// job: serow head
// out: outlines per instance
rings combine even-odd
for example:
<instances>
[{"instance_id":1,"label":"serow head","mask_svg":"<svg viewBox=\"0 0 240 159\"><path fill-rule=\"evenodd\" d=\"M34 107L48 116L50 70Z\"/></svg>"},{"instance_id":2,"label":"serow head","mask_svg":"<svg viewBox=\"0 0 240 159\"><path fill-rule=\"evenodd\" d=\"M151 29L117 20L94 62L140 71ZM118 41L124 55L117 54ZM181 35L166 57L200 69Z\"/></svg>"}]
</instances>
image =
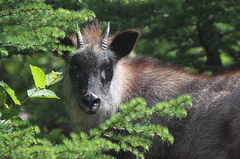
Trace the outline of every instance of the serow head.
<instances>
[{"instance_id":1,"label":"serow head","mask_svg":"<svg viewBox=\"0 0 240 159\"><path fill-rule=\"evenodd\" d=\"M120 33L113 37L109 37L110 22L103 37L101 28L99 24L96 22L87 26L80 32L80 31L74 36L67 36L62 40L62 44L68 45L76 48L76 52L73 56L69 54L71 53L65 52L63 56L66 62L66 67L65 80L69 80L70 86L71 92L74 97L79 108L83 111L88 114L94 114L108 103L114 98L110 90L113 82L117 75L116 70L118 62L124 57L128 55L132 50L140 34L138 30L132 29L127 30Z\"/></svg>"}]
</instances>

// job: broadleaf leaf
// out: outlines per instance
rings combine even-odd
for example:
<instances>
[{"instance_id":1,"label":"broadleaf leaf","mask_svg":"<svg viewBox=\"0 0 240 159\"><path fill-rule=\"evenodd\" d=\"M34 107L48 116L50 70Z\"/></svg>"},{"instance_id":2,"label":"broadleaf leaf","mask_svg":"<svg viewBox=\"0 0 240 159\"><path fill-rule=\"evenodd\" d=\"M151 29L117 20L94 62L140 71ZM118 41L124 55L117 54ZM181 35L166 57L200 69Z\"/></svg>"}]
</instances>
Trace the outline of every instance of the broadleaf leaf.
<instances>
[{"instance_id":1,"label":"broadleaf leaf","mask_svg":"<svg viewBox=\"0 0 240 159\"><path fill-rule=\"evenodd\" d=\"M55 93L50 90L46 89L41 89L31 88L33 89L29 89L27 92L28 96L31 98L54 98L59 99L59 98Z\"/></svg>"},{"instance_id":2,"label":"broadleaf leaf","mask_svg":"<svg viewBox=\"0 0 240 159\"><path fill-rule=\"evenodd\" d=\"M14 102L15 104L20 105L21 105L21 102L20 102L15 94L15 91L10 88L5 82L1 81L0 82L0 86L2 86L6 92L7 92Z\"/></svg>"},{"instance_id":3,"label":"broadleaf leaf","mask_svg":"<svg viewBox=\"0 0 240 159\"><path fill-rule=\"evenodd\" d=\"M53 85L54 84L60 81L61 79L62 81L63 76L61 72L56 72L52 71L52 72L46 75L47 82L47 86Z\"/></svg>"},{"instance_id":4,"label":"broadleaf leaf","mask_svg":"<svg viewBox=\"0 0 240 159\"><path fill-rule=\"evenodd\" d=\"M46 76L44 72L39 68L35 66L30 65L31 70L35 84L35 87L38 88L45 88L46 86Z\"/></svg>"}]
</instances>

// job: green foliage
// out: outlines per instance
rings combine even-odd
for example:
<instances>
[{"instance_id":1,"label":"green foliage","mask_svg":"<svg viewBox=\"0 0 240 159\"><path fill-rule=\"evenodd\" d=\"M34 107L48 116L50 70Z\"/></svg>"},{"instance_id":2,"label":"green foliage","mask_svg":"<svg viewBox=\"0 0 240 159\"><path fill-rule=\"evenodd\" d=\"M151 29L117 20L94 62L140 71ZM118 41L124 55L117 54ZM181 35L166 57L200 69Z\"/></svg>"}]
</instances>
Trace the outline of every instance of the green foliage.
<instances>
[{"instance_id":1,"label":"green foliage","mask_svg":"<svg viewBox=\"0 0 240 159\"><path fill-rule=\"evenodd\" d=\"M29 122L25 121L11 121L3 123L1 123L0 126L1 135L0 133L1 143L1 147L0 158L42 158L48 156L50 159L51 155L51 150L47 149L53 145L48 141L44 139L36 138L36 134L39 134L40 130L37 126L31 126Z\"/></svg>"},{"instance_id":2,"label":"green foliage","mask_svg":"<svg viewBox=\"0 0 240 159\"><path fill-rule=\"evenodd\" d=\"M46 80L46 76L44 72L39 68L35 66L30 65L30 66L32 73L35 84L35 87L38 88L45 88L47 82Z\"/></svg>"},{"instance_id":3,"label":"green foliage","mask_svg":"<svg viewBox=\"0 0 240 159\"><path fill-rule=\"evenodd\" d=\"M39 97L42 98L55 98L59 99L56 95L55 93L50 90L46 89L49 86L56 83L62 79L62 73L58 72L56 72L52 71L52 72L46 75L45 74L41 69L35 66L30 65L30 66L32 73L35 84L35 88L33 88L27 91L27 93L30 99L31 98Z\"/></svg>"},{"instance_id":4,"label":"green foliage","mask_svg":"<svg viewBox=\"0 0 240 159\"><path fill-rule=\"evenodd\" d=\"M5 90L9 95L11 97L15 104L20 105L21 105L20 101L18 100L15 94L14 90L11 89L5 82L1 81L0 80L0 85L4 90L5 88ZM2 100L7 101L3 99L7 98L4 96L6 96L5 92L2 92L1 96L3 97ZM4 104L4 103L5 102L1 103Z\"/></svg>"},{"instance_id":5,"label":"green foliage","mask_svg":"<svg viewBox=\"0 0 240 159\"><path fill-rule=\"evenodd\" d=\"M46 5L43 0L13 0L15 1L2 0L0 3L0 18L1 16L0 25L0 57L9 56L15 54L20 54L24 55L33 53L34 52L51 52L55 51L59 53L63 51L70 50L72 49L64 47L58 45L58 38L63 38L65 35L65 31L73 32L76 30L74 26L75 22L77 21L81 24L89 19L93 18L95 16L93 12L86 9L83 9L79 12L62 9L58 9L54 10L50 5Z\"/></svg>"},{"instance_id":6,"label":"green foliage","mask_svg":"<svg viewBox=\"0 0 240 159\"><path fill-rule=\"evenodd\" d=\"M53 84L54 84L62 79L62 73L52 71L52 72L47 75L39 68L35 66L30 65L30 66L35 84L35 87L27 91L28 97L22 102L19 101L18 98L15 93L5 82L1 81L0 80L0 85L3 89L0 88L0 111L1 115L0 119L2 120L15 119L19 119L17 115L21 111L17 108L31 98L58 98L56 94L47 88L49 86ZM10 96L14 103L15 104L8 105L7 102L7 94Z\"/></svg>"},{"instance_id":7,"label":"green foliage","mask_svg":"<svg viewBox=\"0 0 240 159\"><path fill-rule=\"evenodd\" d=\"M144 158L144 154L137 148L142 147L146 152L150 147L152 138L157 137L162 140L170 142L172 144L174 139L166 127L159 125L154 125L150 123L150 116L154 114L156 115L165 116L168 114L172 114L171 116L177 116L181 118L186 116L186 112L184 108L188 108L192 105L190 96L181 96L177 99L174 99L169 102L160 103L151 108L147 106L145 101L140 98L133 99L130 103L122 105L120 108L121 112L115 115L97 128L91 130L89 135L82 132L78 134L71 134L72 139L65 138L59 144L52 141L51 136L41 135L39 128L36 126L32 126L29 122L13 120L3 122L0 126L0 137L2 140L0 156L2 158L52 158L50 159L59 158L97 158L101 159L104 158L113 158L102 153L111 150L115 150L116 152L123 151L129 151L135 154L139 158ZM116 132L124 131L126 133L116 133ZM113 138L116 142L112 142Z\"/></svg>"}]
</instances>

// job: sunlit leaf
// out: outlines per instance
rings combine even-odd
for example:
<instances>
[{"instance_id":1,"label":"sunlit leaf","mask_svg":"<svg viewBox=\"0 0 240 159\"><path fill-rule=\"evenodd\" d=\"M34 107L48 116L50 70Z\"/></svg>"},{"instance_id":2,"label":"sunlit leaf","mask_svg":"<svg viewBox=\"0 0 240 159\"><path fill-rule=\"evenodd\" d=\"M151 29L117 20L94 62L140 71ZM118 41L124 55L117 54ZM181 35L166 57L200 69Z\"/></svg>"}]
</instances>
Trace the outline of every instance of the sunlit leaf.
<instances>
[{"instance_id":1,"label":"sunlit leaf","mask_svg":"<svg viewBox=\"0 0 240 159\"><path fill-rule=\"evenodd\" d=\"M46 76L44 72L39 68L35 66L30 65L31 70L35 84L35 87L38 88L45 88L46 86Z\"/></svg>"},{"instance_id":2,"label":"sunlit leaf","mask_svg":"<svg viewBox=\"0 0 240 159\"><path fill-rule=\"evenodd\" d=\"M59 99L59 98L55 93L50 90L46 89L39 89L33 88L29 90L28 89L27 93L30 98L54 98Z\"/></svg>"},{"instance_id":3,"label":"sunlit leaf","mask_svg":"<svg viewBox=\"0 0 240 159\"><path fill-rule=\"evenodd\" d=\"M61 79L62 81L63 76L61 72L56 72L52 71L52 72L46 75L47 82L47 86L52 85L60 81Z\"/></svg>"},{"instance_id":4,"label":"sunlit leaf","mask_svg":"<svg viewBox=\"0 0 240 159\"><path fill-rule=\"evenodd\" d=\"M1 81L0 82L0 86L2 86L12 99L13 100L15 104L20 105L21 105L21 102L20 102L15 94L14 90L11 89L5 82Z\"/></svg>"}]
</instances>

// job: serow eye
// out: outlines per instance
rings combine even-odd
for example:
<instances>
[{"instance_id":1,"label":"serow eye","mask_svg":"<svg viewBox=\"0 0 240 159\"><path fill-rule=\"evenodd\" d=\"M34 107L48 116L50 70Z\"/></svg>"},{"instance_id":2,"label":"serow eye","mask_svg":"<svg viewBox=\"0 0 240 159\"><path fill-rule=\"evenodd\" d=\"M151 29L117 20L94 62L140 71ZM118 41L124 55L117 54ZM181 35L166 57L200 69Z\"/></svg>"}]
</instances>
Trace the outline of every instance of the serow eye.
<instances>
[{"instance_id":1,"label":"serow eye","mask_svg":"<svg viewBox=\"0 0 240 159\"><path fill-rule=\"evenodd\" d=\"M112 67L111 66L107 66L105 70L109 72L111 71Z\"/></svg>"},{"instance_id":2,"label":"serow eye","mask_svg":"<svg viewBox=\"0 0 240 159\"><path fill-rule=\"evenodd\" d=\"M70 68L72 70L76 70L77 69L76 65L71 65Z\"/></svg>"}]
</instances>

